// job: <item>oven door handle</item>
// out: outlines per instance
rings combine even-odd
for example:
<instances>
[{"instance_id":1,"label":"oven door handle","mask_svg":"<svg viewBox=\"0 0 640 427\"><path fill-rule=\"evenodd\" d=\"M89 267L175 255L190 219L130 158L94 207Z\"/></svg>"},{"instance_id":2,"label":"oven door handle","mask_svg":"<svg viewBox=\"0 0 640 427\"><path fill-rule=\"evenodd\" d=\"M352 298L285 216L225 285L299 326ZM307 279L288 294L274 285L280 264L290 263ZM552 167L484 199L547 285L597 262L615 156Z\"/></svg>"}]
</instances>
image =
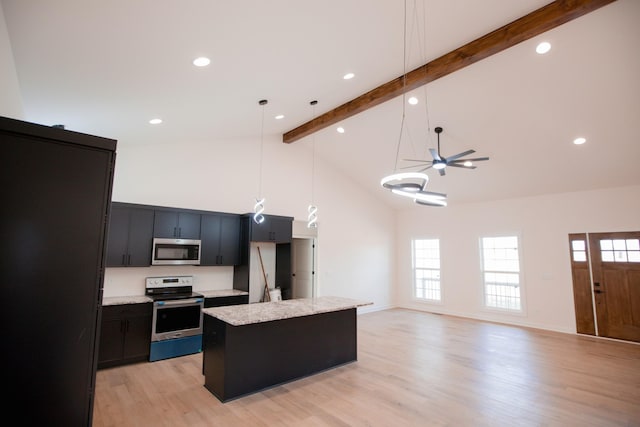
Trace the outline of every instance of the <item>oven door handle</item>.
<instances>
[{"instance_id":1,"label":"oven door handle","mask_svg":"<svg viewBox=\"0 0 640 427\"><path fill-rule=\"evenodd\" d=\"M155 304L159 306L170 306L187 305L200 304L204 302L204 298L197 298L193 299L184 299L178 300L160 301L156 301Z\"/></svg>"}]
</instances>

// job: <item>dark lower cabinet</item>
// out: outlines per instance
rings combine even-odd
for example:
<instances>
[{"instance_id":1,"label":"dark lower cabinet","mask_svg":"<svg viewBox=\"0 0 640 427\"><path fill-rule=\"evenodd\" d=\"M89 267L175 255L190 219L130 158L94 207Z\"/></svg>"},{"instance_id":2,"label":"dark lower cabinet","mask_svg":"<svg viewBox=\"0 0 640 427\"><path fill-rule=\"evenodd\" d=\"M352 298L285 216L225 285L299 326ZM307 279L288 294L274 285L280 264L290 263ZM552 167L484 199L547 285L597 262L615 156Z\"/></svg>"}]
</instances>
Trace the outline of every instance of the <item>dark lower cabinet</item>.
<instances>
[{"instance_id":1,"label":"dark lower cabinet","mask_svg":"<svg viewBox=\"0 0 640 427\"><path fill-rule=\"evenodd\" d=\"M19 421L12 422L24 426L45 426L86 427L92 424L99 325L106 251L106 235L115 160L116 140L0 117L0 181L2 189L2 203L0 207L0 269L2 273L0 306L2 387L5 392L0 404L3 413L15 415Z\"/></svg>"},{"instance_id":2,"label":"dark lower cabinet","mask_svg":"<svg viewBox=\"0 0 640 427\"><path fill-rule=\"evenodd\" d=\"M150 351L152 320L152 303L133 304L106 306L102 307L102 324L101 324L98 368L104 368L148 360Z\"/></svg>"}]
</instances>

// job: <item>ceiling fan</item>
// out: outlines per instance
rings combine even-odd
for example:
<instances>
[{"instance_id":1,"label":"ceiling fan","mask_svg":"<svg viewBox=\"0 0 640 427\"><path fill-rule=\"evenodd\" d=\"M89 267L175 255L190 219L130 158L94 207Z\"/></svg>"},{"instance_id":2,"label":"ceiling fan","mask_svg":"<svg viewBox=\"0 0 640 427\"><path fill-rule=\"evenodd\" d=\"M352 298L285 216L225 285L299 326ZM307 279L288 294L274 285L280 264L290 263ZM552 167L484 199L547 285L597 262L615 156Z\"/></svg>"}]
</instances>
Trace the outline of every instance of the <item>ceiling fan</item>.
<instances>
[{"instance_id":1,"label":"ceiling fan","mask_svg":"<svg viewBox=\"0 0 640 427\"><path fill-rule=\"evenodd\" d=\"M438 149L429 148L433 160L403 159L407 161L420 162L428 165L418 171L421 172L426 170L432 167L437 170L441 176L445 175L445 169L447 166L474 169L473 162L489 160L489 157L485 157L465 159L463 157L471 154L475 152L475 150L468 150L449 157L445 157L440 154L440 135L443 131L443 127L437 127L433 130L437 133L437 139ZM407 168L417 167L414 165Z\"/></svg>"}]
</instances>

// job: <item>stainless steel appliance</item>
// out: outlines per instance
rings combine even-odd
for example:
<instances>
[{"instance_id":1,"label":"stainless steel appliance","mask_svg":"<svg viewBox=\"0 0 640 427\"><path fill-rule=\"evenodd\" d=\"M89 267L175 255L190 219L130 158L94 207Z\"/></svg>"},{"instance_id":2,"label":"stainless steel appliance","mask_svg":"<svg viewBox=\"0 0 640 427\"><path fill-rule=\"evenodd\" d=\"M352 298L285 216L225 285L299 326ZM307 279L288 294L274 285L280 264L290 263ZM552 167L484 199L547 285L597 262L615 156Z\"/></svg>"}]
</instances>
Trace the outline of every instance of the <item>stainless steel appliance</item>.
<instances>
[{"instance_id":1,"label":"stainless steel appliance","mask_svg":"<svg viewBox=\"0 0 640 427\"><path fill-rule=\"evenodd\" d=\"M202 347L202 331L204 299L203 295L192 292L193 276L174 276L172 277L146 277L146 295L153 299L153 308L150 361L165 359L200 352Z\"/></svg>"},{"instance_id":2,"label":"stainless steel appliance","mask_svg":"<svg viewBox=\"0 0 640 427\"><path fill-rule=\"evenodd\" d=\"M200 252L201 240L185 239L159 238L153 238L152 265L200 265Z\"/></svg>"}]
</instances>

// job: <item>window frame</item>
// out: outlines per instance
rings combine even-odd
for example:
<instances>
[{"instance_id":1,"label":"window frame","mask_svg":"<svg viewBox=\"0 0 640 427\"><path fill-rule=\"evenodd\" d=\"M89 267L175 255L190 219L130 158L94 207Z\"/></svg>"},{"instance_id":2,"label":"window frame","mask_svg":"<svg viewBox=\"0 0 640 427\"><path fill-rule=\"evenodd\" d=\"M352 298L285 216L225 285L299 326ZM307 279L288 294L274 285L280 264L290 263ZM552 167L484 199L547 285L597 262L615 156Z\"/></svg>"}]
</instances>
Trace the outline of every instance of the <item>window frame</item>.
<instances>
[{"instance_id":1,"label":"window frame","mask_svg":"<svg viewBox=\"0 0 640 427\"><path fill-rule=\"evenodd\" d=\"M481 287L480 292L480 306L483 311L521 316L527 316L526 304L525 279L523 260L523 241L521 233L517 232L507 233L493 233L480 235L478 238L479 279ZM517 239L518 265L518 285L520 296L520 309L514 309L502 307L494 307L486 305L486 287L484 261L484 250L483 239L488 238L501 238L504 237L514 237ZM505 271L496 271L497 272L507 272ZM494 270L485 270L489 272Z\"/></svg>"}]
</instances>

